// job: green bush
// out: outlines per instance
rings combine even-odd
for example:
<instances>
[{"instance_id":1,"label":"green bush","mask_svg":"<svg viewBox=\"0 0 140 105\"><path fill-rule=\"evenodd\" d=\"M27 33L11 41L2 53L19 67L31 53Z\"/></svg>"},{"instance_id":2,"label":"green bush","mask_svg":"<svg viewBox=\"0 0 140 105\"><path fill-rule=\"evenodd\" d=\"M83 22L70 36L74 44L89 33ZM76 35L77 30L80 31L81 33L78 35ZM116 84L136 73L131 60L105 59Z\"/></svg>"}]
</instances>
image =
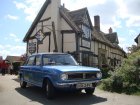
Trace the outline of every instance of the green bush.
<instances>
[{"instance_id":1,"label":"green bush","mask_svg":"<svg viewBox=\"0 0 140 105\"><path fill-rule=\"evenodd\" d=\"M104 79L101 81L100 88L107 91L112 91L112 84L113 82L111 78L106 78L108 79Z\"/></svg>"},{"instance_id":2,"label":"green bush","mask_svg":"<svg viewBox=\"0 0 140 105\"><path fill-rule=\"evenodd\" d=\"M131 94L137 92L138 90L138 88L136 84L131 84L127 83L125 84L124 82L123 87L123 92L127 94Z\"/></svg>"},{"instance_id":3,"label":"green bush","mask_svg":"<svg viewBox=\"0 0 140 105\"><path fill-rule=\"evenodd\" d=\"M102 79L103 77L104 79L110 77L109 70L109 68L101 68L102 75Z\"/></svg>"},{"instance_id":4,"label":"green bush","mask_svg":"<svg viewBox=\"0 0 140 105\"><path fill-rule=\"evenodd\" d=\"M118 92L120 93L123 92L127 94L132 94L136 92L140 92L140 51L136 51L138 52L135 52L128 56L128 59L125 59L122 64L122 66L118 68L113 72L109 78L102 80L101 87L104 90Z\"/></svg>"},{"instance_id":5,"label":"green bush","mask_svg":"<svg viewBox=\"0 0 140 105\"><path fill-rule=\"evenodd\" d=\"M112 91L119 92L119 93L122 92L123 84L123 80L121 76L118 76L116 75L112 77L112 82L113 80L112 85Z\"/></svg>"}]
</instances>

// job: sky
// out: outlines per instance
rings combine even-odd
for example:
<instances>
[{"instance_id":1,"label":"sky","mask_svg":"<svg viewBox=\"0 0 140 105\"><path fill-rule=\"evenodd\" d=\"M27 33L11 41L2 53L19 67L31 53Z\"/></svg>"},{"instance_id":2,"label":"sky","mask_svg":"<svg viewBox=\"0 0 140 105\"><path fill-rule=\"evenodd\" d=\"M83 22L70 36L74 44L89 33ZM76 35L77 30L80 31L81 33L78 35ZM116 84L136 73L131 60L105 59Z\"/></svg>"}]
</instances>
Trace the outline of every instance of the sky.
<instances>
[{"instance_id":1,"label":"sky","mask_svg":"<svg viewBox=\"0 0 140 105\"><path fill-rule=\"evenodd\" d=\"M87 7L89 12L92 23L94 26L94 17L95 15L99 15L100 17L101 31L108 33L108 29L112 26L113 32L117 32L118 37L119 41L119 45L127 52L127 47L129 47L135 44L134 40L138 35L140 32L140 11L139 13L140 7L140 0L61 0L61 4L63 4L64 3L66 8L70 10L74 10L82 8ZM45 1L46 0L0 0L0 52L0 56L3 56L4 60L8 55L15 56L19 56L25 53L26 53L26 43L23 42L23 39L32 23L39 11Z\"/></svg>"}]
</instances>

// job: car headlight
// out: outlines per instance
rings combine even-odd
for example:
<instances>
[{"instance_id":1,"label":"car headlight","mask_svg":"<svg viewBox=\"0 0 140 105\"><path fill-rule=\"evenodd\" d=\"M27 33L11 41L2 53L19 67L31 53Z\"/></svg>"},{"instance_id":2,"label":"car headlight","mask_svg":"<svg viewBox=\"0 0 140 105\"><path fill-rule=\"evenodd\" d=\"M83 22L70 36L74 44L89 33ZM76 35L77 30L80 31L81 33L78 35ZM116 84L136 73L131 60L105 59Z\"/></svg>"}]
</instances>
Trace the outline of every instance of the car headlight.
<instances>
[{"instance_id":1,"label":"car headlight","mask_svg":"<svg viewBox=\"0 0 140 105\"><path fill-rule=\"evenodd\" d=\"M67 80L68 79L68 75L66 74L61 74L60 78L62 79L60 80Z\"/></svg>"},{"instance_id":2,"label":"car headlight","mask_svg":"<svg viewBox=\"0 0 140 105\"><path fill-rule=\"evenodd\" d=\"M96 75L96 77L100 79L101 77L102 79L102 73L100 72L99 71Z\"/></svg>"}]
</instances>

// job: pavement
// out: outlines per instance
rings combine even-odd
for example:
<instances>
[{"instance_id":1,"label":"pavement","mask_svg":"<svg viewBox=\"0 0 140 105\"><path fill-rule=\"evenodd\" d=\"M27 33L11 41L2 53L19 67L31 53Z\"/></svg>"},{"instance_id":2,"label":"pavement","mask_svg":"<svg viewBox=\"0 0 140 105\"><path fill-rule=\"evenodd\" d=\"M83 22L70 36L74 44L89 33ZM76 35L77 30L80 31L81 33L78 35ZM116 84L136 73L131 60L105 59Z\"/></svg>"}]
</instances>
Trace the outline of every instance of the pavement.
<instances>
[{"instance_id":1,"label":"pavement","mask_svg":"<svg viewBox=\"0 0 140 105\"><path fill-rule=\"evenodd\" d=\"M98 89L96 89L94 94L91 96L86 95L84 91L83 90L81 94L76 94L63 92L59 92L54 100L47 100L41 88L30 86L25 89L21 89L19 84L17 76L13 75L8 75L2 76L0 73L0 105L140 105L140 96L135 96L122 94L106 92Z\"/></svg>"}]
</instances>

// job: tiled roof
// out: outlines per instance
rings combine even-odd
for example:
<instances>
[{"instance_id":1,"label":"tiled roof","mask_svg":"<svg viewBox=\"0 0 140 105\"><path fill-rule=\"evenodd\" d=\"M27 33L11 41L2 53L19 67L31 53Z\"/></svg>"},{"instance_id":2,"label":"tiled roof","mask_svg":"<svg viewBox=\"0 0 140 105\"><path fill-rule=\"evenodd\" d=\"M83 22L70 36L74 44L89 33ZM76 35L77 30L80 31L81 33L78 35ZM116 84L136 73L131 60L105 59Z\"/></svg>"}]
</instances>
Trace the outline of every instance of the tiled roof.
<instances>
[{"instance_id":1,"label":"tiled roof","mask_svg":"<svg viewBox=\"0 0 140 105\"><path fill-rule=\"evenodd\" d=\"M102 43L106 44L111 47L113 47L113 44L105 37L105 33L104 33L100 31L97 31L94 27L92 34L93 38L92 36L93 40L96 40Z\"/></svg>"},{"instance_id":2,"label":"tiled roof","mask_svg":"<svg viewBox=\"0 0 140 105\"><path fill-rule=\"evenodd\" d=\"M76 31L74 32L80 32L80 29L79 28L72 19L68 12L64 7L60 7L60 14L65 20L66 21L67 21L72 28L74 30Z\"/></svg>"},{"instance_id":3,"label":"tiled roof","mask_svg":"<svg viewBox=\"0 0 140 105\"><path fill-rule=\"evenodd\" d=\"M21 62L22 60L21 61L21 56L7 56L5 60L7 60L11 62L16 62L17 61Z\"/></svg>"},{"instance_id":4,"label":"tiled roof","mask_svg":"<svg viewBox=\"0 0 140 105\"><path fill-rule=\"evenodd\" d=\"M118 37L116 32L112 32L114 33L106 34L105 36L111 43L115 43L119 44Z\"/></svg>"},{"instance_id":5,"label":"tiled roof","mask_svg":"<svg viewBox=\"0 0 140 105\"><path fill-rule=\"evenodd\" d=\"M87 8L83 8L78 10L68 12L71 17L72 18L74 22L81 21L82 22L84 18L87 11Z\"/></svg>"},{"instance_id":6,"label":"tiled roof","mask_svg":"<svg viewBox=\"0 0 140 105\"><path fill-rule=\"evenodd\" d=\"M88 10L87 8L84 8L76 10L72 11L69 11L68 13L72 20L72 21L76 22L74 23L78 25L80 23L84 23L85 19L87 18L89 22L90 23L85 25L88 25L92 30L92 26L93 26L89 15Z\"/></svg>"},{"instance_id":7,"label":"tiled roof","mask_svg":"<svg viewBox=\"0 0 140 105\"><path fill-rule=\"evenodd\" d=\"M107 45L113 48L120 50L125 53L125 52L117 43L113 43L115 42L109 40L106 36L106 34L101 31L97 31L94 27L92 34L93 41L94 40L95 40ZM115 37L117 37L116 35ZM117 33L116 34L117 36Z\"/></svg>"},{"instance_id":8,"label":"tiled roof","mask_svg":"<svg viewBox=\"0 0 140 105\"><path fill-rule=\"evenodd\" d=\"M62 6L60 8L60 13L65 20L70 24L68 25L72 25L70 26L75 30L80 31L78 32L82 31L78 26L79 23L84 23L85 17L86 16L87 16L89 23L89 28L90 26L92 30L92 25L89 15L87 8L77 9L79 10L70 11Z\"/></svg>"}]
</instances>

